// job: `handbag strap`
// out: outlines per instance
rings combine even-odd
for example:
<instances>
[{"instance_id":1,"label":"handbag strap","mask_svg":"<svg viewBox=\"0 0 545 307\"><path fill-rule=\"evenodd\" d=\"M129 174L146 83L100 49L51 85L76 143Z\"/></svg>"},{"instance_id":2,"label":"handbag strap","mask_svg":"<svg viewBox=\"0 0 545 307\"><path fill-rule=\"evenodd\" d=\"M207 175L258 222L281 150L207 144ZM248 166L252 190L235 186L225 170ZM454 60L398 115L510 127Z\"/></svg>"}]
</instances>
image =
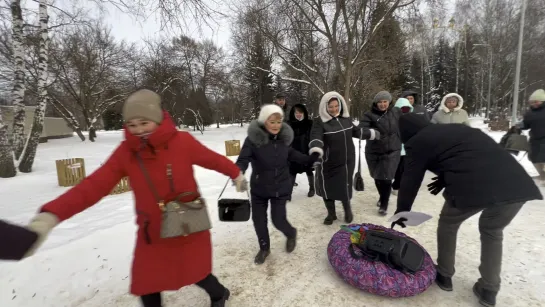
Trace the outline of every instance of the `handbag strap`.
<instances>
[{"instance_id":1,"label":"handbag strap","mask_svg":"<svg viewBox=\"0 0 545 307\"><path fill-rule=\"evenodd\" d=\"M363 128L360 128L359 146L358 155L358 172L362 173L361 172L361 145L363 130Z\"/></svg>"},{"instance_id":2,"label":"handbag strap","mask_svg":"<svg viewBox=\"0 0 545 307\"><path fill-rule=\"evenodd\" d=\"M219 201L224 192L228 184L231 179L232 178L228 178L219 196L218 195L218 199ZM246 193L248 197L249 200L250 196L248 191L247 189Z\"/></svg>"},{"instance_id":3,"label":"handbag strap","mask_svg":"<svg viewBox=\"0 0 545 307\"><path fill-rule=\"evenodd\" d=\"M152 181L140 155L137 152L136 157L142 172L149 187L153 194L155 199L156 199L157 203L161 209L164 207L164 202L159 195Z\"/></svg>"}]
</instances>

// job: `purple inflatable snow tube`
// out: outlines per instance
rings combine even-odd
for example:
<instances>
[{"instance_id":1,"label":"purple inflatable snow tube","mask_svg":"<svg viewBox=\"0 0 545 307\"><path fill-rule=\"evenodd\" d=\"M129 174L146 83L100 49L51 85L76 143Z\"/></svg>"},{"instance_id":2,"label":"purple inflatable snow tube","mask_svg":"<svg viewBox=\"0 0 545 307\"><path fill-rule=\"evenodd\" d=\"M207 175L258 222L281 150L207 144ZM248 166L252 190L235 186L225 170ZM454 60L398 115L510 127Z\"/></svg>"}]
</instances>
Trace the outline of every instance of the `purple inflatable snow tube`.
<instances>
[{"instance_id":1,"label":"purple inflatable snow tube","mask_svg":"<svg viewBox=\"0 0 545 307\"><path fill-rule=\"evenodd\" d=\"M377 295L395 298L415 296L425 291L434 282L436 275L436 270L432 259L427 251L422 269L414 274L407 274L392 268L385 264L379 261L369 261L362 259L356 259L352 257L348 248L351 243L350 238L350 233L344 230L341 230L334 234L329 243L327 252L329 261L333 268L342 279L351 285L364 291ZM348 227L361 226L371 229L381 230L405 237L409 236L395 230L372 224L353 224Z\"/></svg>"}]
</instances>

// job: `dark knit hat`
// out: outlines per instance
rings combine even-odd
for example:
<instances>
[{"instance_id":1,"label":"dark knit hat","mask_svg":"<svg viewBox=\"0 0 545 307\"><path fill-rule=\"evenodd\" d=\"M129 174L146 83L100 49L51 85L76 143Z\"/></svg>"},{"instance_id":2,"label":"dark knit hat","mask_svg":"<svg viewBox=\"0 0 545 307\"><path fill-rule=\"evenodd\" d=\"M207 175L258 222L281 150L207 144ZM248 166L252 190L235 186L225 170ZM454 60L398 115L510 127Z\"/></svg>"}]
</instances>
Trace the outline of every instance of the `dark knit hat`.
<instances>
[{"instance_id":1,"label":"dark knit hat","mask_svg":"<svg viewBox=\"0 0 545 307\"><path fill-rule=\"evenodd\" d=\"M427 118L423 115L411 113L409 113L400 117L399 122L399 130L402 143L406 143L415 135L421 130L431 124Z\"/></svg>"},{"instance_id":2,"label":"dark knit hat","mask_svg":"<svg viewBox=\"0 0 545 307\"><path fill-rule=\"evenodd\" d=\"M125 122L137 118L141 118L149 120L159 124L163 119L163 112L161 106L161 97L156 93L150 90L146 89L142 89L135 92L130 95L127 99L123 107L122 115Z\"/></svg>"}]
</instances>

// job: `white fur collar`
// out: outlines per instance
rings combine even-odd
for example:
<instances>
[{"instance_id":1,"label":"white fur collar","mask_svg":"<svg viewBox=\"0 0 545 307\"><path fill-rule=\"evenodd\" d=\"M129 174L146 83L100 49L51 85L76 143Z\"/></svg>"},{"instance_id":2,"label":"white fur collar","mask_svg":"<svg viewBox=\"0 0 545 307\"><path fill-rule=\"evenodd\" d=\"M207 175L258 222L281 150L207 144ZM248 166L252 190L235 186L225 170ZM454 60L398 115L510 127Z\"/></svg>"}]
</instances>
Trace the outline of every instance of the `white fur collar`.
<instances>
[{"instance_id":1,"label":"white fur collar","mask_svg":"<svg viewBox=\"0 0 545 307\"><path fill-rule=\"evenodd\" d=\"M462 97L456 93L450 93L446 95L445 95L442 100L440 105L440 109L447 113L451 112L445 105L446 100L450 97L454 97L458 98L458 106L453 109L453 111L458 111L461 109L462 109L464 101Z\"/></svg>"},{"instance_id":2,"label":"white fur collar","mask_svg":"<svg viewBox=\"0 0 545 307\"><path fill-rule=\"evenodd\" d=\"M341 117L345 118L349 118L349 112L347 104L343 96L338 93L339 92L332 91L330 92L325 93L321 99L319 107L319 114L322 121L323 122L327 122L334 118L327 112L327 105L329 101L333 98L337 98L341 104L342 110L342 112Z\"/></svg>"}]
</instances>

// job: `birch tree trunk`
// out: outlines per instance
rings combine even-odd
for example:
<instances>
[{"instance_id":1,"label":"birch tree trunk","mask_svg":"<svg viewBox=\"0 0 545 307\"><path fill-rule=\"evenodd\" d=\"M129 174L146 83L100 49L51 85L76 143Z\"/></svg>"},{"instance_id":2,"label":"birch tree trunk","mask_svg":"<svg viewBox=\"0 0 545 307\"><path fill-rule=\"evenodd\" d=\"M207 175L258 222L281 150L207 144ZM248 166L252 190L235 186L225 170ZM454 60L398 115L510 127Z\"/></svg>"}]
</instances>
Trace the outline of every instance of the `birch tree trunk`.
<instances>
[{"instance_id":1,"label":"birch tree trunk","mask_svg":"<svg viewBox=\"0 0 545 307\"><path fill-rule=\"evenodd\" d=\"M3 124L2 113L0 108L0 178L10 178L16 176L16 171L13 154L12 147L9 142L7 127L8 128L7 124Z\"/></svg>"},{"instance_id":2,"label":"birch tree trunk","mask_svg":"<svg viewBox=\"0 0 545 307\"><path fill-rule=\"evenodd\" d=\"M48 96L46 87L48 75L48 50L49 52L48 21L47 0L40 0L39 5L40 39L40 45L38 65L38 71L39 75L38 82L38 106L36 106L32 127L24 149L21 160L19 164L19 171L26 173L31 172L40 138L43 128L44 119Z\"/></svg>"},{"instance_id":3,"label":"birch tree trunk","mask_svg":"<svg viewBox=\"0 0 545 307\"><path fill-rule=\"evenodd\" d=\"M23 20L20 0L12 0L11 4L12 22L12 38L14 69L14 79L12 91L12 104L14 108L13 129L12 127L11 143L14 151L15 159L19 159L23 150L25 143L24 125L25 121L25 102L24 104L25 88L24 56L23 41L24 37L23 30L24 23Z\"/></svg>"}]
</instances>

